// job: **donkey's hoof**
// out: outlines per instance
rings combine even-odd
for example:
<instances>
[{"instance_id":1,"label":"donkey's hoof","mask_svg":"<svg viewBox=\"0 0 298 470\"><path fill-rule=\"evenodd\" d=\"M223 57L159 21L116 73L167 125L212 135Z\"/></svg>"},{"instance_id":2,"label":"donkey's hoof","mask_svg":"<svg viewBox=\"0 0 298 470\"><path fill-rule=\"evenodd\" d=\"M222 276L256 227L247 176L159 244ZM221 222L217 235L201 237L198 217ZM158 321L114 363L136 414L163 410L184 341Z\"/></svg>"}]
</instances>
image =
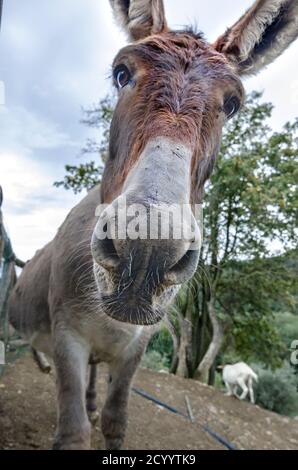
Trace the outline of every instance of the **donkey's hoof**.
<instances>
[{"instance_id":1,"label":"donkey's hoof","mask_svg":"<svg viewBox=\"0 0 298 470\"><path fill-rule=\"evenodd\" d=\"M106 439L106 450L119 450L122 448L123 440L122 438L115 438L113 439Z\"/></svg>"},{"instance_id":2,"label":"donkey's hoof","mask_svg":"<svg viewBox=\"0 0 298 470\"><path fill-rule=\"evenodd\" d=\"M99 420L100 415L98 411L94 410L95 411L88 411L88 415L90 423L94 426Z\"/></svg>"},{"instance_id":3,"label":"donkey's hoof","mask_svg":"<svg viewBox=\"0 0 298 470\"><path fill-rule=\"evenodd\" d=\"M44 374L50 374L52 370L51 366L48 364L49 365L45 365L41 370Z\"/></svg>"},{"instance_id":4,"label":"donkey's hoof","mask_svg":"<svg viewBox=\"0 0 298 470\"><path fill-rule=\"evenodd\" d=\"M73 437L69 436L62 438L56 437L53 444L52 449L55 450L90 450L91 446L91 442L90 435L86 436L84 436L78 437L77 435ZM89 426L90 428L90 423Z\"/></svg>"},{"instance_id":5,"label":"donkey's hoof","mask_svg":"<svg viewBox=\"0 0 298 470\"><path fill-rule=\"evenodd\" d=\"M90 443L88 442L63 442L55 441L53 445L52 450L90 450Z\"/></svg>"}]
</instances>

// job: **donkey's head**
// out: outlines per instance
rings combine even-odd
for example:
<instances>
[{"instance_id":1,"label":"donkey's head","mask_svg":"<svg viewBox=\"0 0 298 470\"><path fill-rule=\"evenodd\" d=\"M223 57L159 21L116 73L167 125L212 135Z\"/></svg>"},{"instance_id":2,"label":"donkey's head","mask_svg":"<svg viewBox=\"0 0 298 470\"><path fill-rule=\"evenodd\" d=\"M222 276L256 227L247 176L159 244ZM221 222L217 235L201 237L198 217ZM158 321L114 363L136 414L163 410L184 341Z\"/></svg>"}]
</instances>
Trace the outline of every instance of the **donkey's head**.
<instances>
[{"instance_id":1,"label":"donkey's head","mask_svg":"<svg viewBox=\"0 0 298 470\"><path fill-rule=\"evenodd\" d=\"M192 276L196 270L199 254L198 229L193 207L202 201L204 184L210 175L220 146L222 127L240 108L244 98L240 77L257 72L276 58L298 36L298 0L258 0L240 20L213 44L208 44L201 35L191 30L171 31L167 26L162 0L110 0L116 19L129 35L130 44L119 52L113 62L113 82L118 91L118 100L111 126L109 158L104 173L101 188L102 202L109 205L101 214L92 239L92 248L96 276L101 289L105 291L102 300L106 313L115 319L138 324L156 323L162 316L161 305L175 295L178 286ZM128 213L131 206L138 203L138 226L142 225L152 210L161 211L161 219L168 221L169 236L150 237L150 226L144 238L133 239L126 234L120 238L119 230L127 229L131 221L129 217L123 219L119 208L125 205ZM183 207L183 217L169 216L168 207ZM103 238L99 232L111 232L111 225L117 226L113 237ZM194 235L177 237L172 236L177 228Z\"/></svg>"}]
</instances>

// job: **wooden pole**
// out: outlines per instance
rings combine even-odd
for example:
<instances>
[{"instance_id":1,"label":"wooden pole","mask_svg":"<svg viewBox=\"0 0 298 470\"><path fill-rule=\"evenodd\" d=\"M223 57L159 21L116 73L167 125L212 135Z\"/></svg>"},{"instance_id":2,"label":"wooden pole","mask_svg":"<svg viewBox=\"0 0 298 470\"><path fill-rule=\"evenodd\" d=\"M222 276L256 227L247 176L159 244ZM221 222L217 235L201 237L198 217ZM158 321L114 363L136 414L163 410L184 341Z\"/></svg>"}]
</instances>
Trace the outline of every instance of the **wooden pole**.
<instances>
[{"instance_id":1,"label":"wooden pole","mask_svg":"<svg viewBox=\"0 0 298 470\"><path fill-rule=\"evenodd\" d=\"M190 420L193 424L195 421L195 420L192 409L190 401L188 397L189 396L185 396L185 400L188 414Z\"/></svg>"}]
</instances>

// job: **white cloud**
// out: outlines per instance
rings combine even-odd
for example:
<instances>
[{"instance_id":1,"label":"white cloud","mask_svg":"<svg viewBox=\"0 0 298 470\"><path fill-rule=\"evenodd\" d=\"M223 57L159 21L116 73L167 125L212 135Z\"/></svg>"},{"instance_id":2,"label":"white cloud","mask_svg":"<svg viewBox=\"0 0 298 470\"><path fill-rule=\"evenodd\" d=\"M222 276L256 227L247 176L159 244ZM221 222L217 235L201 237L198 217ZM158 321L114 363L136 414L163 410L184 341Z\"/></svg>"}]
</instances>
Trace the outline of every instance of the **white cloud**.
<instances>
[{"instance_id":1,"label":"white cloud","mask_svg":"<svg viewBox=\"0 0 298 470\"><path fill-rule=\"evenodd\" d=\"M12 23L8 23L6 26L6 36L11 46L18 54L21 59L31 60L36 56L39 49L38 47L40 43L36 34L36 30L33 28L27 28L23 21L19 18Z\"/></svg>"},{"instance_id":2,"label":"white cloud","mask_svg":"<svg viewBox=\"0 0 298 470\"><path fill-rule=\"evenodd\" d=\"M65 146L73 146L78 145L66 133L58 129L58 126L46 118L46 115L40 116L35 115L34 112L28 110L20 106L16 107L12 107L0 106L0 141L2 150L19 150L27 152L39 149L52 149Z\"/></svg>"},{"instance_id":3,"label":"white cloud","mask_svg":"<svg viewBox=\"0 0 298 470\"><path fill-rule=\"evenodd\" d=\"M289 120L293 120L298 114L298 91L297 68L298 44L297 40L274 63L270 65L258 75L247 80L244 84L247 90L264 90L263 96L264 100L273 102L275 109L274 109L271 123L274 129L278 129Z\"/></svg>"},{"instance_id":4,"label":"white cloud","mask_svg":"<svg viewBox=\"0 0 298 470\"><path fill-rule=\"evenodd\" d=\"M16 254L21 258L25 260L31 258L37 249L41 247L53 238L59 226L63 221L69 211L80 198L73 195L62 190L60 191L53 187L52 182L52 175L46 172L41 162L34 161L22 154L8 153L0 153L1 183L3 188L4 198L3 209L5 224L8 228Z\"/></svg>"}]
</instances>

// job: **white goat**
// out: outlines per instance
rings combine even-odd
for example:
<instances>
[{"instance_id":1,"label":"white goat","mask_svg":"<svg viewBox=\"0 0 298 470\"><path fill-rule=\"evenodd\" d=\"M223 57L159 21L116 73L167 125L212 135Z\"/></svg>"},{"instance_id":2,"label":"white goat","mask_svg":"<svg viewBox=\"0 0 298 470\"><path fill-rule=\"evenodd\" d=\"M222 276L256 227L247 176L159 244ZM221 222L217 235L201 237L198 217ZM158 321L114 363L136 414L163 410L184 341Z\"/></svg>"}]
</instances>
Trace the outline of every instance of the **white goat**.
<instances>
[{"instance_id":1,"label":"white goat","mask_svg":"<svg viewBox=\"0 0 298 470\"><path fill-rule=\"evenodd\" d=\"M254 403L253 380L258 381L258 376L245 362L239 362L233 365L227 365L223 367L223 380L226 386L227 390L227 395L233 395L241 400L245 399L248 393L249 393L251 403ZM242 390L242 394L238 397L237 390L238 385Z\"/></svg>"}]
</instances>

